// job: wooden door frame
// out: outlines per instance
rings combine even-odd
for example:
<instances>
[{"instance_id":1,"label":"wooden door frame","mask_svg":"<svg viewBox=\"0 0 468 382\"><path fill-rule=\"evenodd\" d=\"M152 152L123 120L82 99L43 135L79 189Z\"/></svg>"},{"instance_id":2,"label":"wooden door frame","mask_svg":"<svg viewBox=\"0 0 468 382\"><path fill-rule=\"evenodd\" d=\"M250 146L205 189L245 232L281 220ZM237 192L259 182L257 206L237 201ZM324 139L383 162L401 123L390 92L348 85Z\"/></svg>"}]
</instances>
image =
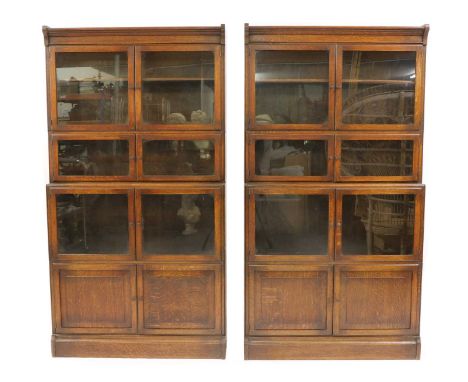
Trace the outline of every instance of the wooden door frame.
<instances>
[{"instance_id":1,"label":"wooden door frame","mask_svg":"<svg viewBox=\"0 0 468 382\"><path fill-rule=\"evenodd\" d=\"M335 187L332 185L328 186L323 184L316 186L312 184L306 186L291 184L268 184L246 185L246 211L245 215L246 223L246 239L247 260L250 264L257 262L271 262L275 263L280 262L299 262L322 263L333 261L334 251L335 231ZM272 254L257 254L255 240L255 225L256 221L255 210L255 194L280 195L325 195L329 198L327 254L311 254L297 255L284 253Z\"/></svg>"},{"instance_id":2,"label":"wooden door frame","mask_svg":"<svg viewBox=\"0 0 468 382\"><path fill-rule=\"evenodd\" d=\"M176 131L180 130L184 131L195 130L223 130L224 112L224 51L219 44L161 44L157 45L135 45L135 90L136 128L139 131ZM209 124L192 124L188 123L182 124L170 124L144 123L142 117L142 52L212 52L214 56L214 89L213 100L214 98L213 121Z\"/></svg>"},{"instance_id":3,"label":"wooden door frame","mask_svg":"<svg viewBox=\"0 0 468 382\"><path fill-rule=\"evenodd\" d=\"M298 44L249 44L246 50L247 57L246 68L246 105L248 109L248 119L247 124L249 130L334 130L335 88L335 66L336 44L304 43ZM328 90L328 118L325 123L319 124L256 124L256 112L255 108L256 100L255 96L256 52L265 50L284 51L329 51Z\"/></svg>"},{"instance_id":4,"label":"wooden door frame","mask_svg":"<svg viewBox=\"0 0 468 382\"><path fill-rule=\"evenodd\" d=\"M351 132L337 132L335 136L335 178L336 182L420 182L422 175L421 163L422 153L422 138L420 133L381 132L367 132L363 133ZM341 160L342 156L341 151L343 140L409 140L413 141L413 150L412 171L413 175L406 176L347 176L341 175Z\"/></svg>"},{"instance_id":5,"label":"wooden door frame","mask_svg":"<svg viewBox=\"0 0 468 382\"><path fill-rule=\"evenodd\" d=\"M401 131L405 130L412 131L422 130L423 122L424 98L423 100L424 85L425 47L420 45L404 44L338 44L336 56L336 95L335 118L335 130L374 130L378 131L393 130L397 130ZM343 51L387 51L416 52L416 67L414 111L414 120L412 124L346 124L342 123L342 88L343 80L342 76L343 70Z\"/></svg>"},{"instance_id":6,"label":"wooden door frame","mask_svg":"<svg viewBox=\"0 0 468 382\"><path fill-rule=\"evenodd\" d=\"M270 181L274 182L289 181L333 181L334 134L330 133L306 132L291 131L286 134L279 131L268 132L264 131L246 131L246 155L245 162L246 166L245 171L247 181ZM257 175L255 171L256 167L255 142L258 140L321 140L326 141L327 151L327 175L313 176L283 176Z\"/></svg>"},{"instance_id":7,"label":"wooden door frame","mask_svg":"<svg viewBox=\"0 0 468 382\"><path fill-rule=\"evenodd\" d=\"M382 187L375 187L375 185L363 184L354 187L344 188L337 184L336 187L336 204L335 259L338 262L362 262L379 261L418 261L422 260L422 250L424 217L424 199L425 187L422 185L410 185L394 184L382 185ZM414 225L413 230L414 234L413 239L413 253L408 255L385 255L347 254L343 254L342 249L342 223L343 219L342 200L344 195L367 195L370 194L386 195L399 194L411 194L415 195L415 200Z\"/></svg>"},{"instance_id":8,"label":"wooden door frame","mask_svg":"<svg viewBox=\"0 0 468 382\"><path fill-rule=\"evenodd\" d=\"M217 263L224 261L224 218L225 214L224 205L224 184L218 184L187 183L183 184L169 183L164 184L153 183L145 185L143 184L135 188L135 207L136 229L136 257L138 261L165 262L210 262ZM213 234L214 242L213 254L159 254L143 254L143 228L142 205L142 194L161 195L198 194L209 194L213 195L214 209L214 230Z\"/></svg>"},{"instance_id":9,"label":"wooden door frame","mask_svg":"<svg viewBox=\"0 0 468 382\"><path fill-rule=\"evenodd\" d=\"M163 132L156 132L136 133L136 147L137 169L137 177L138 181L220 181L224 178L224 135L222 132L200 131L171 132L165 131ZM212 140L214 144L214 175L143 175L143 140Z\"/></svg>"},{"instance_id":10,"label":"wooden door frame","mask_svg":"<svg viewBox=\"0 0 468 382\"><path fill-rule=\"evenodd\" d=\"M127 131L134 130L135 117L134 100L135 83L134 80L134 47L129 45L72 45L68 46L50 46L47 48L49 57L48 62L49 96L50 118L50 129L57 132L64 131ZM72 123L59 126L57 110L57 87L56 64L56 53L110 53L113 52L121 52L127 54L127 60L128 76L127 80L128 86L128 122L123 124L103 123L87 123L89 124Z\"/></svg>"},{"instance_id":11,"label":"wooden door frame","mask_svg":"<svg viewBox=\"0 0 468 382\"><path fill-rule=\"evenodd\" d=\"M109 132L102 133L88 132L73 132L57 133L49 132L49 150L50 154L49 158L51 182L77 182L81 181L86 182L109 181L131 181L136 179L135 148L135 135L131 133ZM91 175L60 175L59 172L58 147L58 142L64 140L62 141L72 140L101 141L108 140L126 140L129 144L129 175L99 175L95 176Z\"/></svg>"},{"instance_id":12,"label":"wooden door frame","mask_svg":"<svg viewBox=\"0 0 468 382\"><path fill-rule=\"evenodd\" d=\"M82 185L67 184L69 185L49 184L47 188L48 224L49 242L49 256L51 261L129 261L135 259L135 226L134 203L135 198L133 187L112 186L110 185L103 186L102 184L94 186L92 183L88 188ZM128 253L118 254L104 254L100 253L94 254L84 254L80 253L72 254L59 254L58 243L58 231L56 211L56 201L55 196L63 194L77 194L81 195L88 194L116 194L127 195L128 201Z\"/></svg>"}]
</instances>

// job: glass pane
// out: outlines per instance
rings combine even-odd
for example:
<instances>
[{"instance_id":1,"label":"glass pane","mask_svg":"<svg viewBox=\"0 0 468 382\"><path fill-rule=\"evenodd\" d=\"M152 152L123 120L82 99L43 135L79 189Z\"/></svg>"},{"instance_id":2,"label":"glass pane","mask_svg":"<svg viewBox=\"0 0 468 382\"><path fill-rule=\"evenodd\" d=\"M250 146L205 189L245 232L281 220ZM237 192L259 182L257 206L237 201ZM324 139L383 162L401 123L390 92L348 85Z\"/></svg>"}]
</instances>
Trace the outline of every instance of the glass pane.
<instances>
[{"instance_id":1,"label":"glass pane","mask_svg":"<svg viewBox=\"0 0 468 382\"><path fill-rule=\"evenodd\" d=\"M215 152L213 141L209 140L143 140L143 171L144 175L182 175L186 176L193 175L214 175L214 169Z\"/></svg>"},{"instance_id":2,"label":"glass pane","mask_svg":"<svg viewBox=\"0 0 468 382\"><path fill-rule=\"evenodd\" d=\"M344 254L366 255L364 254L387 255L412 254L413 250L414 233L415 195L402 194L390 195L377 195L343 195L342 249Z\"/></svg>"},{"instance_id":3,"label":"glass pane","mask_svg":"<svg viewBox=\"0 0 468 382\"><path fill-rule=\"evenodd\" d=\"M256 124L321 124L328 120L329 64L328 51L257 51L256 56L255 89L256 95Z\"/></svg>"},{"instance_id":4,"label":"glass pane","mask_svg":"<svg viewBox=\"0 0 468 382\"><path fill-rule=\"evenodd\" d=\"M212 52L142 52L142 110L144 122L163 124L209 124L213 121L214 105L214 56Z\"/></svg>"},{"instance_id":5,"label":"glass pane","mask_svg":"<svg viewBox=\"0 0 468 382\"><path fill-rule=\"evenodd\" d=\"M327 255L329 212L329 199L327 195L272 195L256 194L255 199L255 240L257 252L267 254L284 253L300 255Z\"/></svg>"},{"instance_id":6,"label":"glass pane","mask_svg":"<svg viewBox=\"0 0 468 382\"><path fill-rule=\"evenodd\" d=\"M412 175L413 151L413 141L409 140L343 140L341 146L342 151L341 156L341 175L346 176L408 176Z\"/></svg>"},{"instance_id":7,"label":"glass pane","mask_svg":"<svg viewBox=\"0 0 468 382\"><path fill-rule=\"evenodd\" d=\"M343 85L342 122L350 124L411 124L414 120L415 79L416 75L416 52L372 51L344 51L343 56Z\"/></svg>"},{"instance_id":8,"label":"glass pane","mask_svg":"<svg viewBox=\"0 0 468 382\"><path fill-rule=\"evenodd\" d=\"M70 254L122 254L128 252L128 200L127 195L111 194L61 194L56 196L56 206L59 253Z\"/></svg>"},{"instance_id":9,"label":"glass pane","mask_svg":"<svg viewBox=\"0 0 468 382\"><path fill-rule=\"evenodd\" d=\"M58 121L60 125L73 124L101 124L105 123L120 124L128 123L128 73L127 54L122 52L98 53L74 53L57 53L56 58L57 92L57 105Z\"/></svg>"},{"instance_id":10,"label":"glass pane","mask_svg":"<svg viewBox=\"0 0 468 382\"><path fill-rule=\"evenodd\" d=\"M58 144L59 175L72 176L122 176L129 175L129 142L126 140L60 140Z\"/></svg>"},{"instance_id":11,"label":"glass pane","mask_svg":"<svg viewBox=\"0 0 468 382\"><path fill-rule=\"evenodd\" d=\"M143 252L149 254L212 254L214 247L214 196L209 194L178 194L176 195L142 195L143 235Z\"/></svg>"},{"instance_id":12,"label":"glass pane","mask_svg":"<svg viewBox=\"0 0 468 382\"><path fill-rule=\"evenodd\" d=\"M257 140L255 143L255 175L290 176L327 176L327 142L322 140Z\"/></svg>"}]
</instances>

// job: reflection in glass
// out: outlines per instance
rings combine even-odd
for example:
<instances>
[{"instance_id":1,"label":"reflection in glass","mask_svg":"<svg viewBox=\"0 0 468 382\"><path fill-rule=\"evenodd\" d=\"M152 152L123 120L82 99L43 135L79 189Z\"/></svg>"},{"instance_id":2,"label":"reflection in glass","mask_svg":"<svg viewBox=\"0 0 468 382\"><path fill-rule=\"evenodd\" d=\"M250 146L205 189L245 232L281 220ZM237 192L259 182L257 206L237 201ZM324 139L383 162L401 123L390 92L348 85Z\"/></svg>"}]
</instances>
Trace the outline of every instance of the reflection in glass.
<instances>
[{"instance_id":1,"label":"reflection in glass","mask_svg":"<svg viewBox=\"0 0 468 382\"><path fill-rule=\"evenodd\" d=\"M120 254L128 252L128 200L127 195L111 194L61 194L56 196L56 205L58 240L59 253L68 254Z\"/></svg>"},{"instance_id":2,"label":"reflection in glass","mask_svg":"<svg viewBox=\"0 0 468 382\"><path fill-rule=\"evenodd\" d=\"M300 255L327 255L329 212L329 199L327 195L273 195L255 194L255 234L256 252L265 254L286 253Z\"/></svg>"},{"instance_id":3,"label":"reflection in glass","mask_svg":"<svg viewBox=\"0 0 468 382\"><path fill-rule=\"evenodd\" d=\"M255 175L290 176L327 176L327 142L323 140L257 140L255 143Z\"/></svg>"},{"instance_id":4,"label":"reflection in glass","mask_svg":"<svg viewBox=\"0 0 468 382\"><path fill-rule=\"evenodd\" d=\"M209 140L143 140L143 171L144 175L214 175L214 161L215 153L213 141Z\"/></svg>"},{"instance_id":5,"label":"reflection in glass","mask_svg":"<svg viewBox=\"0 0 468 382\"><path fill-rule=\"evenodd\" d=\"M177 195L142 195L143 237L143 251L147 254L213 254L214 242L214 199L212 194L179 194Z\"/></svg>"},{"instance_id":6,"label":"reflection in glass","mask_svg":"<svg viewBox=\"0 0 468 382\"><path fill-rule=\"evenodd\" d=\"M212 52L143 52L142 57L142 110L144 122L164 124L209 124L213 121L214 103L214 56Z\"/></svg>"},{"instance_id":7,"label":"reflection in glass","mask_svg":"<svg viewBox=\"0 0 468 382\"><path fill-rule=\"evenodd\" d=\"M398 194L396 195L343 195L342 249L344 254L365 255L365 254L384 255L413 254L415 205L415 195L407 194Z\"/></svg>"},{"instance_id":8,"label":"reflection in glass","mask_svg":"<svg viewBox=\"0 0 468 382\"><path fill-rule=\"evenodd\" d=\"M380 51L376 52L368 51L344 51L343 56L343 91L342 117L343 123L356 124L408 124L414 122L414 108L416 65L416 52Z\"/></svg>"},{"instance_id":9,"label":"reflection in glass","mask_svg":"<svg viewBox=\"0 0 468 382\"><path fill-rule=\"evenodd\" d=\"M328 118L328 96L329 60L327 51L257 51L256 56L255 88L256 102L256 124L304 124L309 123L320 124L326 122Z\"/></svg>"},{"instance_id":10,"label":"reflection in glass","mask_svg":"<svg viewBox=\"0 0 468 382\"><path fill-rule=\"evenodd\" d=\"M57 53L56 58L57 93L57 111L59 124L100 124L107 123L122 124L128 122L128 71L127 54L122 52L102 53L74 53Z\"/></svg>"},{"instance_id":11,"label":"reflection in glass","mask_svg":"<svg viewBox=\"0 0 468 382\"><path fill-rule=\"evenodd\" d=\"M129 142L126 140L62 140L58 142L58 153L59 175L68 176L124 176L129 175Z\"/></svg>"},{"instance_id":12,"label":"reflection in glass","mask_svg":"<svg viewBox=\"0 0 468 382\"><path fill-rule=\"evenodd\" d=\"M343 140L341 146L342 151L341 160L341 175L346 176L408 176L412 175L413 161L413 141L409 140Z\"/></svg>"}]
</instances>

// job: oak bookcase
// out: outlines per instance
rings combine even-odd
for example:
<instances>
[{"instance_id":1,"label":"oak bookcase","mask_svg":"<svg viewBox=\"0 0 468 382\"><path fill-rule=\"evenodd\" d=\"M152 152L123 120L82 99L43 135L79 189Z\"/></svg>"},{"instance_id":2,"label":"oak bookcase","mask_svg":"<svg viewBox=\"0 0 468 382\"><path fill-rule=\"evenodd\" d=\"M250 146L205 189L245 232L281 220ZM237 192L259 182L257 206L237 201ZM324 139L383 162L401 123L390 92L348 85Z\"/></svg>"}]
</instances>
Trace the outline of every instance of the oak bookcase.
<instances>
[{"instance_id":1,"label":"oak bookcase","mask_svg":"<svg viewBox=\"0 0 468 382\"><path fill-rule=\"evenodd\" d=\"M420 354L419 319L420 312L424 195L422 180L422 156L425 56L428 27L261 27L245 25L246 88L245 131L246 215L245 270L246 274L245 359L418 359Z\"/></svg>"},{"instance_id":2,"label":"oak bookcase","mask_svg":"<svg viewBox=\"0 0 468 382\"><path fill-rule=\"evenodd\" d=\"M52 308L52 351L54 356L103 357L225 358L224 203L224 24L220 27L175 28L94 28L72 29L43 28L46 49L50 172L50 183L47 188Z\"/></svg>"}]
</instances>

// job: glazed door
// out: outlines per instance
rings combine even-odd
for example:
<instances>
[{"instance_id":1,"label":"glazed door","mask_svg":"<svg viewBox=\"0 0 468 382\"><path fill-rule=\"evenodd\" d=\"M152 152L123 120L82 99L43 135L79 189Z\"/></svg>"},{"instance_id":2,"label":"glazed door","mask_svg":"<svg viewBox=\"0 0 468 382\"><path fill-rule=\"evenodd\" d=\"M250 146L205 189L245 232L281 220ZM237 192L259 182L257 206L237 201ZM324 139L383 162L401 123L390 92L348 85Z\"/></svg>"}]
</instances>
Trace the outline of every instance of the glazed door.
<instances>
[{"instance_id":1,"label":"glazed door","mask_svg":"<svg viewBox=\"0 0 468 382\"><path fill-rule=\"evenodd\" d=\"M116 334L137 333L136 270L135 265L109 264L53 264L51 272L52 284L52 299L54 315L54 333L95 334Z\"/></svg>"},{"instance_id":2,"label":"glazed door","mask_svg":"<svg viewBox=\"0 0 468 382\"><path fill-rule=\"evenodd\" d=\"M134 48L126 46L55 46L49 48L49 87L50 121L51 129L60 131L69 130L91 130L110 131L134 129Z\"/></svg>"},{"instance_id":3,"label":"glazed door","mask_svg":"<svg viewBox=\"0 0 468 382\"><path fill-rule=\"evenodd\" d=\"M149 187L136 190L137 242L137 258L141 260L162 261L217 261L223 258L223 249L224 189L222 185L185 184L169 184L153 184Z\"/></svg>"},{"instance_id":4,"label":"glazed door","mask_svg":"<svg viewBox=\"0 0 468 382\"><path fill-rule=\"evenodd\" d=\"M332 260L334 247L334 233L335 201L334 190L314 187L276 186L268 186L247 187L247 230L248 256L251 261L270 261L274 262L289 261L303 261L326 262Z\"/></svg>"},{"instance_id":5,"label":"glazed door","mask_svg":"<svg viewBox=\"0 0 468 382\"><path fill-rule=\"evenodd\" d=\"M420 135L413 133L367 133L336 133L335 179L340 182L355 181L391 182L395 181L399 182L420 181L421 177L421 168L422 148Z\"/></svg>"},{"instance_id":6,"label":"glazed door","mask_svg":"<svg viewBox=\"0 0 468 382\"><path fill-rule=\"evenodd\" d=\"M248 96L250 114L249 119L249 128L266 130L277 129L332 129L334 113L335 53L335 47L330 45L293 44L295 45L258 45L249 48L248 52L250 56L247 76L249 89Z\"/></svg>"},{"instance_id":7,"label":"glazed door","mask_svg":"<svg viewBox=\"0 0 468 382\"><path fill-rule=\"evenodd\" d=\"M223 304L222 271L220 264L193 264L189 265L173 264L146 264L138 266L138 305L139 333L148 334L183 334L194 335L221 334L223 330L224 315L222 309Z\"/></svg>"},{"instance_id":8,"label":"glazed door","mask_svg":"<svg viewBox=\"0 0 468 382\"><path fill-rule=\"evenodd\" d=\"M224 178L224 138L222 134L217 132L159 132L153 133L137 134L138 180L150 181L218 181Z\"/></svg>"},{"instance_id":9,"label":"glazed door","mask_svg":"<svg viewBox=\"0 0 468 382\"><path fill-rule=\"evenodd\" d=\"M346 189L337 189L336 194L337 205L336 242L336 251L335 258L340 261L413 261L421 259L422 245L422 234L424 195L424 186L416 186L406 187L393 184L388 186L371 188L364 186Z\"/></svg>"},{"instance_id":10,"label":"glazed door","mask_svg":"<svg viewBox=\"0 0 468 382\"><path fill-rule=\"evenodd\" d=\"M135 162L135 138L133 134L127 133L51 133L50 138L50 168L51 178L53 182L74 181L124 181L136 179Z\"/></svg>"},{"instance_id":11,"label":"glazed door","mask_svg":"<svg viewBox=\"0 0 468 382\"><path fill-rule=\"evenodd\" d=\"M248 266L247 281L247 331L247 335L289 335L293 336L314 335L328 335L332 334L333 284L333 273L332 266L324 265L252 265Z\"/></svg>"},{"instance_id":12,"label":"glazed door","mask_svg":"<svg viewBox=\"0 0 468 382\"><path fill-rule=\"evenodd\" d=\"M337 130L419 130L422 126L424 67L424 48L420 46L406 45L339 45L337 50L336 95L336 111L335 124Z\"/></svg>"},{"instance_id":13,"label":"glazed door","mask_svg":"<svg viewBox=\"0 0 468 382\"><path fill-rule=\"evenodd\" d=\"M279 132L247 132L246 165L247 180L252 181L329 181L333 180L334 138L332 134L297 132L290 132L286 134Z\"/></svg>"},{"instance_id":14,"label":"glazed door","mask_svg":"<svg viewBox=\"0 0 468 382\"><path fill-rule=\"evenodd\" d=\"M48 205L50 254L52 259L57 260L103 261L114 260L133 260L135 243L134 216L134 193L133 188L112 187L54 186L48 186Z\"/></svg>"},{"instance_id":15,"label":"glazed door","mask_svg":"<svg viewBox=\"0 0 468 382\"><path fill-rule=\"evenodd\" d=\"M136 112L137 130L185 130L189 129L204 130L220 130L222 117L222 70L221 49L220 45L179 45L175 44L168 46L136 46Z\"/></svg>"}]
</instances>

